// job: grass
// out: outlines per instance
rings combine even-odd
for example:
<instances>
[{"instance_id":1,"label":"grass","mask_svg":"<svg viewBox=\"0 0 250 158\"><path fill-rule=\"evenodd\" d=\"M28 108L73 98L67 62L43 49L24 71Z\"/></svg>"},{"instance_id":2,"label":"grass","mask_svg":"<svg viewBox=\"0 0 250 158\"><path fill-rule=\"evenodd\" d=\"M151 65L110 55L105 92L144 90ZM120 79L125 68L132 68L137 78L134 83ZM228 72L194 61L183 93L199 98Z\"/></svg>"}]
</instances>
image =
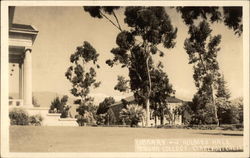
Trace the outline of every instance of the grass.
<instances>
[{"instance_id":1,"label":"grass","mask_svg":"<svg viewBox=\"0 0 250 158\"><path fill-rule=\"evenodd\" d=\"M13 152L135 152L135 147L134 145L135 139L177 139L181 140L190 139L223 139L228 141L230 145L237 146L242 146L243 142L243 132L241 131L206 130L180 129L167 129L145 128L133 128L105 127L57 127L35 126L10 126L10 151Z\"/></svg>"}]
</instances>

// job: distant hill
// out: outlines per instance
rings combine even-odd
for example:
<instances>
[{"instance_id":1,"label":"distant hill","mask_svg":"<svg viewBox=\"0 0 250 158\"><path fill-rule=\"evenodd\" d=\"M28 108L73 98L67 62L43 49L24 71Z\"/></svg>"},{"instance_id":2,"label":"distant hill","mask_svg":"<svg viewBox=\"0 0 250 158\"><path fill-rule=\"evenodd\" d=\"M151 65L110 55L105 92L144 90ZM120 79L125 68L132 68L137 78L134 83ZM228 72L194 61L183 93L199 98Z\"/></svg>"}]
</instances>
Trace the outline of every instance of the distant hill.
<instances>
[{"instance_id":1,"label":"distant hill","mask_svg":"<svg viewBox=\"0 0 250 158\"><path fill-rule=\"evenodd\" d=\"M63 94L59 94L55 92L45 91L41 92L33 92L33 95L37 102L40 106L41 107L50 107L52 101L58 96L60 98L64 97L63 96ZM71 110L70 110L73 116L76 114L76 109L78 105L75 105L74 102L75 99L73 97L69 96L67 104L71 106ZM99 105L99 102L103 101L105 97L109 97L107 95L99 93L95 94L91 94L91 96L95 98L95 105ZM17 99L18 97L18 93L10 93L10 97ZM126 96L116 96L114 97L116 101L121 101L119 100Z\"/></svg>"},{"instance_id":2,"label":"distant hill","mask_svg":"<svg viewBox=\"0 0 250 158\"><path fill-rule=\"evenodd\" d=\"M33 95L37 102L40 107L45 107L49 108L51 104L52 101L58 96L60 98L64 97L62 96L64 95L53 92L33 92ZM68 100L67 105L70 105L71 107L71 109L70 110L72 115L75 116L76 112L77 105L74 104L74 98L69 97ZM18 93L12 93L9 95L13 98L18 98Z\"/></svg>"},{"instance_id":3,"label":"distant hill","mask_svg":"<svg viewBox=\"0 0 250 158\"><path fill-rule=\"evenodd\" d=\"M57 98L57 96L61 98L64 95L53 92L33 92L33 95L37 102L40 106L41 107L50 107L51 103L56 96ZM14 98L18 98L18 94L16 93L11 93L10 96ZM69 104L73 104L73 100L75 99L69 97L68 102Z\"/></svg>"}]
</instances>

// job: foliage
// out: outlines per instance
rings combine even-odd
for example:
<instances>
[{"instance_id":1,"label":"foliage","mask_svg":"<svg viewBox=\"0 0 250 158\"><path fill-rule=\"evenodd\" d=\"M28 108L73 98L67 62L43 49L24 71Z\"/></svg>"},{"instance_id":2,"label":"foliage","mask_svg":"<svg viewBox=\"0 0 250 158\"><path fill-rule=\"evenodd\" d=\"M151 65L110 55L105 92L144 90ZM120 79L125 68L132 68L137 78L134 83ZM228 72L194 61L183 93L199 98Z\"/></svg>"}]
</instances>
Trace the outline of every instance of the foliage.
<instances>
[{"instance_id":1,"label":"foliage","mask_svg":"<svg viewBox=\"0 0 250 158\"><path fill-rule=\"evenodd\" d=\"M96 107L95 109L93 105L87 105L89 106L84 105L80 105L76 110L78 113L78 115L76 115L77 120L77 124L78 122L79 126L82 126L86 124L95 124L96 122L96 118L95 120L94 115L96 112Z\"/></svg>"},{"instance_id":2,"label":"foliage","mask_svg":"<svg viewBox=\"0 0 250 158\"><path fill-rule=\"evenodd\" d=\"M60 118L63 118L72 117L69 112L69 111L71 107L72 106L66 105L68 106L64 106L60 116Z\"/></svg>"},{"instance_id":3,"label":"foliage","mask_svg":"<svg viewBox=\"0 0 250 158\"><path fill-rule=\"evenodd\" d=\"M60 110L61 109L60 106L60 101L59 97L56 97L51 103L49 111L49 113L54 113Z\"/></svg>"},{"instance_id":4,"label":"foliage","mask_svg":"<svg viewBox=\"0 0 250 158\"><path fill-rule=\"evenodd\" d=\"M106 97L103 101L99 103L99 108L98 106L97 113L95 114L100 115L98 114L103 114L107 113L108 110L111 105L115 103L115 101L113 97Z\"/></svg>"},{"instance_id":5,"label":"foliage","mask_svg":"<svg viewBox=\"0 0 250 158\"><path fill-rule=\"evenodd\" d=\"M35 114L37 115L33 115L29 117L29 122L31 125L40 126L43 120L43 117L39 114Z\"/></svg>"},{"instance_id":6,"label":"foliage","mask_svg":"<svg viewBox=\"0 0 250 158\"><path fill-rule=\"evenodd\" d=\"M225 25L234 30L235 34L241 35L243 31L242 16L242 7L235 6L233 6L228 7L221 7L223 8L215 7L178 7L176 8L178 12L180 12L183 19L185 23L186 24L190 26L191 25L195 22L194 21L200 18L211 22L212 23L216 22L223 21Z\"/></svg>"},{"instance_id":7,"label":"foliage","mask_svg":"<svg viewBox=\"0 0 250 158\"><path fill-rule=\"evenodd\" d=\"M174 94L171 85L168 89L160 90L163 85L156 83L156 89L152 88L154 83L153 78L154 74L160 76L168 76L165 74L157 73L161 71L154 64L152 56L156 54L162 57L165 53L159 49L157 45L161 44L166 48L172 48L176 45L174 41L178 30L171 25L171 21L164 7L143 7L139 6L133 7L125 7L125 17L124 22L128 25L129 29L123 30L114 11L120 7L100 7L84 7L85 11L95 18L105 18L120 31L117 36L116 41L117 46L110 51L115 57L106 61L107 64L112 67L115 65L120 64L122 68L127 68L129 71L129 81L122 77L118 76L118 83L115 87L115 89L125 93L130 88L134 95L138 104L142 104L147 110L147 121L149 118L149 102L152 109L159 110L163 108L165 100L164 97L160 99L153 99L160 93L169 95ZM236 34L241 35L243 30L242 27L242 7L177 7L177 10L181 15L184 21L189 27L190 38L186 39L184 46L189 56L189 63L194 65L194 76L195 84L198 90L194 97L193 102L194 120L197 120L196 114L203 116L217 118L217 110L215 105L214 90L216 88L217 80L220 76L218 63L216 58L219 50L218 46L220 43L221 35L212 36L208 22L212 23L216 22L223 21L225 25L234 30ZM112 21L108 16L113 16L116 21ZM208 119L203 119L194 122L203 122ZM210 122L214 122L214 118L209 118ZM198 26L194 25L198 22ZM169 85L168 81L165 85ZM213 102L213 108L211 105ZM211 113L213 110L214 114Z\"/></svg>"},{"instance_id":8,"label":"foliage","mask_svg":"<svg viewBox=\"0 0 250 158\"><path fill-rule=\"evenodd\" d=\"M97 119L97 112L98 106L94 105L90 105L88 110L92 115L94 120L96 121Z\"/></svg>"},{"instance_id":9,"label":"foliage","mask_svg":"<svg viewBox=\"0 0 250 158\"><path fill-rule=\"evenodd\" d=\"M193 98L192 103L189 104L190 107L193 112L192 118L190 124L211 124L215 122L216 122L214 114L214 105L209 102L205 96L205 95L201 97L201 95L196 93Z\"/></svg>"},{"instance_id":10,"label":"foliage","mask_svg":"<svg viewBox=\"0 0 250 158\"><path fill-rule=\"evenodd\" d=\"M118 76L117 81L118 79L118 81L115 87L114 88L114 89L119 91L122 92L127 92L129 88L129 84L128 86L129 80L126 80L125 77L122 76Z\"/></svg>"},{"instance_id":11,"label":"foliage","mask_svg":"<svg viewBox=\"0 0 250 158\"><path fill-rule=\"evenodd\" d=\"M177 29L171 25L171 21L166 11L163 7L126 7L124 13L125 17L124 22L129 26L129 30L122 30L119 21L114 12L114 10L119 8L110 8L110 12L108 14L112 12L112 14L115 18L117 22L114 22L107 17L104 13L106 8L100 7L84 7L85 11L89 12L92 17L105 18L109 20L115 27L119 29L120 33L118 33L116 40L117 47L112 49L111 52L115 57L106 61L107 64L112 67L116 64L120 63L122 68L128 68L129 72L129 78L130 88L137 100L140 100L140 104L142 104L146 107L147 111L147 123L149 119L149 101L151 96L152 88L151 74L154 73L154 68L152 56L153 55L157 54L162 57L164 53L156 47L161 44L166 48L172 48L176 45L174 41L176 37ZM118 77L118 83L115 88L123 92L127 91L128 86L126 84L129 82L123 78L125 77Z\"/></svg>"},{"instance_id":12,"label":"foliage","mask_svg":"<svg viewBox=\"0 0 250 158\"><path fill-rule=\"evenodd\" d=\"M9 113L10 123L12 125L28 125L29 123L29 116L26 110L25 110L21 108L14 108L12 109L11 109Z\"/></svg>"},{"instance_id":13,"label":"foliage","mask_svg":"<svg viewBox=\"0 0 250 158\"><path fill-rule=\"evenodd\" d=\"M127 107L123 109L122 110L120 113L120 119L124 119L125 121L125 122L129 123L131 127L133 126L137 126L140 121L142 121L143 117L144 117L145 113L144 109L140 106L135 104L129 104L131 105L127 105Z\"/></svg>"},{"instance_id":14,"label":"foliage","mask_svg":"<svg viewBox=\"0 0 250 158\"><path fill-rule=\"evenodd\" d=\"M90 124L92 125L97 123L98 115L96 115L97 109L98 108L94 105L90 104L88 106L84 105L79 106L76 110L78 113L78 115L76 115L77 120L77 124L78 122L79 126L81 126L85 125Z\"/></svg>"},{"instance_id":15,"label":"foliage","mask_svg":"<svg viewBox=\"0 0 250 158\"><path fill-rule=\"evenodd\" d=\"M191 123L194 113L193 109L192 111L193 103L191 102L185 102L180 106L179 105L178 110L180 114L182 117L183 124L187 125Z\"/></svg>"},{"instance_id":16,"label":"foliage","mask_svg":"<svg viewBox=\"0 0 250 158\"><path fill-rule=\"evenodd\" d=\"M51 103L50 110L49 108L49 113L61 113L61 117L60 115L61 118L65 118L69 117L69 110L71 107L72 106L66 105L68 100L68 96L66 95L64 95L61 99L58 97L55 98Z\"/></svg>"},{"instance_id":17,"label":"foliage","mask_svg":"<svg viewBox=\"0 0 250 158\"><path fill-rule=\"evenodd\" d=\"M229 90L226 85L227 82L224 80L224 76L223 76L219 78L218 77L217 85L218 83L218 87L216 97L219 98L219 97L224 98L228 100L230 98L230 94Z\"/></svg>"},{"instance_id":18,"label":"foliage","mask_svg":"<svg viewBox=\"0 0 250 158\"><path fill-rule=\"evenodd\" d=\"M243 105L242 101L237 100L236 102L234 101L229 101L225 98L221 97L215 99L215 104L217 108L217 113L220 127L224 124L234 124L243 123ZM211 124L215 123L213 111L214 111L213 106L211 103L207 104L204 108L195 107L196 104L197 106L198 99L195 99L194 102L190 103L191 105L192 103L191 108L193 112L192 118L190 124ZM185 118L183 114L183 118Z\"/></svg>"},{"instance_id":19,"label":"foliage","mask_svg":"<svg viewBox=\"0 0 250 158\"><path fill-rule=\"evenodd\" d=\"M189 56L189 64L193 64L194 73L193 76L195 83L195 87L196 85L198 91L194 97L195 97L198 109L197 110L201 109L211 103L214 107L214 116L217 121L218 119L217 114L217 110L215 105L214 90L217 86L217 81L220 76L219 69L219 65L217 59L217 55L219 50L218 46L221 40L221 35L211 36L212 29L211 31L209 24L204 20L197 25L199 26L191 25L189 28L189 32L190 36L186 39L184 43L184 47L186 51ZM203 113L204 116L212 116L209 111L208 113ZM204 112L203 110L200 111Z\"/></svg>"},{"instance_id":20,"label":"foliage","mask_svg":"<svg viewBox=\"0 0 250 158\"><path fill-rule=\"evenodd\" d=\"M217 97L215 103L216 103L218 119L219 119L219 124L226 124L239 123L239 117L237 112L237 108L236 108L230 103L228 99L230 98L230 92L226 85L226 81L224 80L224 76L220 76L222 77L218 78L217 85L218 85L216 97Z\"/></svg>"},{"instance_id":21,"label":"foliage","mask_svg":"<svg viewBox=\"0 0 250 158\"><path fill-rule=\"evenodd\" d=\"M79 125L81 126L85 122L87 117L83 116L89 113L89 107L93 106L93 104L94 98L93 98L89 96L90 90L92 88L96 88L100 86L100 82L97 82L95 78L96 78L96 72L94 68L94 67L99 68L100 66L96 63L99 55L90 43L86 41L84 41L83 45L76 48L76 50L70 57L71 66L68 69L65 74L66 78L71 82L72 86L71 90L71 94L78 98L74 102L80 106L75 110L78 112L79 116L77 116L78 120L80 121ZM92 67L91 65L92 62Z\"/></svg>"},{"instance_id":22,"label":"foliage","mask_svg":"<svg viewBox=\"0 0 250 158\"><path fill-rule=\"evenodd\" d=\"M243 98L241 98L238 105L240 106L238 106L239 116L239 121L242 125L243 123L243 110L244 112L243 107Z\"/></svg>"},{"instance_id":23,"label":"foliage","mask_svg":"<svg viewBox=\"0 0 250 158\"><path fill-rule=\"evenodd\" d=\"M173 90L172 86L169 81L167 74L163 71L163 66L160 61L157 67L158 68L154 68L151 73L152 89L150 100L151 108L155 110L154 111L157 117L159 117L161 121L161 125L164 125L164 115L168 113L169 113L168 108L168 100L167 100L170 95L175 93L175 90Z\"/></svg>"},{"instance_id":24,"label":"foliage","mask_svg":"<svg viewBox=\"0 0 250 158\"><path fill-rule=\"evenodd\" d=\"M202 108L197 110L195 117L192 121L193 121L192 124L216 124L217 122L216 118L215 117L214 105L212 103L208 103Z\"/></svg>"},{"instance_id":25,"label":"foliage","mask_svg":"<svg viewBox=\"0 0 250 158\"><path fill-rule=\"evenodd\" d=\"M101 114L97 115L96 120L96 124L99 125L104 125L105 124L106 116L106 112L105 114Z\"/></svg>"},{"instance_id":26,"label":"foliage","mask_svg":"<svg viewBox=\"0 0 250 158\"><path fill-rule=\"evenodd\" d=\"M118 120L116 118L114 113L112 109L109 109L106 114L105 119L105 124L108 125L112 125L116 124Z\"/></svg>"},{"instance_id":27,"label":"foliage","mask_svg":"<svg viewBox=\"0 0 250 158\"><path fill-rule=\"evenodd\" d=\"M85 126L86 125L88 121L87 118L81 115L76 115L78 125L81 126Z\"/></svg>"},{"instance_id":28,"label":"foliage","mask_svg":"<svg viewBox=\"0 0 250 158\"><path fill-rule=\"evenodd\" d=\"M78 126L84 126L88 124L96 124L95 120L92 113L87 111L85 111L84 114L80 114L80 112L77 116L76 114L77 123L80 125Z\"/></svg>"},{"instance_id":29,"label":"foliage","mask_svg":"<svg viewBox=\"0 0 250 158\"><path fill-rule=\"evenodd\" d=\"M213 117L218 121L215 121L219 124L229 119L229 113L233 114L227 100L230 98L230 93L225 85L224 76L221 76L219 72L219 66L217 60L216 61L217 54L220 49L218 46L220 43L221 35L211 36L212 31L209 27L208 20L212 23L216 21L222 21L222 18L224 18L224 24L228 26L234 30L236 34L241 35L242 31L242 12L242 7L223 7L222 9L224 13L222 13L219 7L177 7L177 11L181 13L184 21L189 27L189 31L190 37L185 41L184 45L188 55L189 55L189 64L194 64L194 76L195 84L198 90L193 99L193 102L196 107L194 110L195 114L194 117L193 122L200 123L214 123ZM195 26L195 20L202 19L203 20L197 25L199 26ZM214 97L214 92L217 88L217 95L216 93L217 101ZM231 15L234 11L236 15ZM214 111L214 115L212 115L211 111ZM211 107L214 106L214 109Z\"/></svg>"},{"instance_id":30,"label":"foliage","mask_svg":"<svg viewBox=\"0 0 250 158\"><path fill-rule=\"evenodd\" d=\"M161 124L162 125L165 123L163 122L162 122L164 119L165 116L166 118L166 115L170 115L170 112L168 107L167 104L164 104L160 106L155 106L153 113L154 118L155 117L159 117L161 121Z\"/></svg>"},{"instance_id":31,"label":"foliage","mask_svg":"<svg viewBox=\"0 0 250 158\"><path fill-rule=\"evenodd\" d=\"M239 98L234 100L230 102L231 107L230 112L231 110L230 114L231 113L229 121L230 119L231 121L231 123L236 123L243 124L243 98L241 97Z\"/></svg>"},{"instance_id":32,"label":"foliage","mask_svg":"<svg viewBox=\"0 0 250 158\"><path fill-rule=\"evenodd\" d=\"M230 109L230 102L226 99L228 98L220 97L215 100L215 101L217 109L217 113L219 121L219 124L223 123L221 122L226 123L226 121L228 118L227 119L225 115L227 115L227 114Z\"/></svg>"}]
</instances>

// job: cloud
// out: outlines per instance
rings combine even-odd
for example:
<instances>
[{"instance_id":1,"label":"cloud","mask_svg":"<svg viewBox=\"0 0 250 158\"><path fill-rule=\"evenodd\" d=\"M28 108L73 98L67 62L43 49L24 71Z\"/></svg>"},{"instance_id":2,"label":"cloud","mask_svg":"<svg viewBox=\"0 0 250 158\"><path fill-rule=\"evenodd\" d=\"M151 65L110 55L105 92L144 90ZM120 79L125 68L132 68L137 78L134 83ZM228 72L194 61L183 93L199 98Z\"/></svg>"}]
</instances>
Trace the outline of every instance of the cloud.
<instances>
[{"instance_id":1,"label":"cloud","mask_svg":"<svg viewBox=\"0 0 250 158\"><path fill-rule=\"evenodd\" d=\"M180 99L186 100L187 101L192 100L194 93L193 95L194 92L189 89L184 89L177 86L175 86L176 93L175 96Z\"/></svg>"}]
</instances>

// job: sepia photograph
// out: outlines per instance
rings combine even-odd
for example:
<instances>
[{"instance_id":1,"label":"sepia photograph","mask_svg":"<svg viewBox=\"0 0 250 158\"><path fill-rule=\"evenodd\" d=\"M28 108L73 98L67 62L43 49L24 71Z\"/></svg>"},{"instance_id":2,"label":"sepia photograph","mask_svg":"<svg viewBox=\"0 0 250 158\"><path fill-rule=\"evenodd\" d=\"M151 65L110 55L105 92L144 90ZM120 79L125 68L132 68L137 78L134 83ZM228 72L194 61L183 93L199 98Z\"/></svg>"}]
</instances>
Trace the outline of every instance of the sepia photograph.
<instances>
[{"instance_id":1,"label":"sepia photograph","mask_svg":"<svg viewBox=\"0 0 250 158\"><path fill-rule=\"evenodd\" d=\"M126 2L68 2L45 1L40 3L34 1L18 2L4 1L1 8L1 157L157 157L249 157L249 3L245 1L234 2L226 1L203 1L199 4L188 2L178 3L174 1L142 2L136 1Z\"/></svg>"}]
</instances>

